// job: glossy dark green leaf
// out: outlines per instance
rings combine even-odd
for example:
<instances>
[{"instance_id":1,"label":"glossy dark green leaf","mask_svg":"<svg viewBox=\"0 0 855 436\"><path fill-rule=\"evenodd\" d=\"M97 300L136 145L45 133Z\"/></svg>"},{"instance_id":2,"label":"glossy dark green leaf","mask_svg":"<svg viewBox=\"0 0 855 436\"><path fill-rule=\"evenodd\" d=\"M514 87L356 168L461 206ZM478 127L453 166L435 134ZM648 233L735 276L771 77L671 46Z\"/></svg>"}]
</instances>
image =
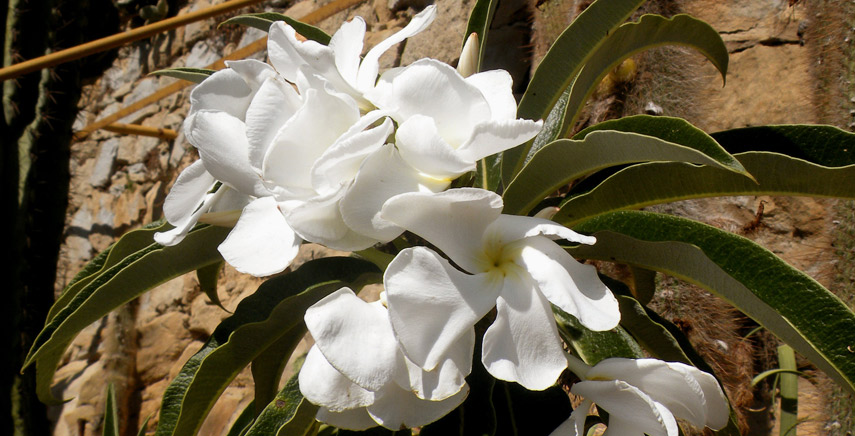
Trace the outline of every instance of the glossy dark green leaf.
<instances>
[{"instance_id":1,"label":"glossy dark green leaf","mask_svg":"<svg viewBox=\"0 0 855 436\"><path fill-rule=\"evenodd\" d=\"M57 403L50 391L50 385L58 363L64 351L78 333L90 324L156 286L190 271L221 261L222 257L216 248L225 238L231 229L202 225L193 229L181 243L172 247L164 247L149 240L149 245L136 251L124 250L137 244L130 244L126 247L114 246L102 271L89 278L79 281L78 284L86 283L68 299L62 298L54 305L62 305L37 337L25 361L25 367L35 363L37 370L37 392L41 401L48 403ZM144 231L135 235L128 240L147 236Z\"/></svg>"},{"instance_id":2,"label":"glossy dark green leaf","mask_svg":"<svg viewBox=\"0 0 855 436\"><path fill-rule=\"evenodd\" d=\"M260 13L253 13L236 16L229 19L220 24L220 26L231 24L239 24L259 29L267 32L274 21L283 21L294 28L298 33L307 39L315 41L323 45L328 45L332 37L319 28L299 21L285 15L274 12L262 12Z\"/></svg>"},{"instance_id":3,"label":"glossy dark green leaf","mask_svg":"<svg viewBox=\"0 0 855 436\"><path fill-rule=\"evenodd\" d=\"M575 354L589 365L594 365L604 359L611 357L640 358L644 357L642 349L634 339L620 326L608 331L592 331L583 326L576 318L553 306L553 310L560 333L565 342L575 350Z\"/></svg>"},{"instance_id":4,"label":"glossy dark green leaf","mask_svg":"<svg viewBox=\"0 0 855 436\"><path fill-rule=\"evenodd\" d=\"M819 165L829 167L840 167L855 164L855 134L827 125L773 125L736 129L713 133L712 137L731 153L739 153L753 151L765 151L783 154Z\"/></svg>"},{"instance_id":5,"label":"glossy dark green leaf","mask_svg":"<svg viewBox=\"0 0 855 436\"><path fill-rule=\"evenodd\" d=\"M334 257L311 260L290 273L270 279L262 284L254 294L242 300L231 317L224 319L206 343L183 367L164 393L157 435L195 435L217 398L239 372L286 335L302 337L305 332L303 316L308 307L332 292L346 286L358 289L368 283L375 283L381 280L381 272L372 263L354 258Z\"/></svg>"},{"instance_id":6,"label":"glossy dark green leaf","mask_svg":"<svg viewBox=\"0 0 855 436\"><path fill-rule=\"evenodd\" d=\"M787 343L845 388L855 392L855 354L850 351L855 343L855 314L833 294L807 275L795 269L766 249L747 239L688 219L654 213L625 211L607 214L582 223L576 230L597 236L597 244L573 249L573 254L584 258L599 259L631 264L663 272L701 286L722 297Z\"/></svg>"},{"instance_id":7,"label":"glossy dark green leaf","mask_svg":"<svg viewBox=\"0 0 855 436\"><path fill-rule=\"evenodd\" d=\"M180 67L176 68L172 68L159 70L150 73L150 75L171 77L199 84L215 72L215 70L198 68Z\"/></svg>"},{"instance_id":8,"label":"glossy dark green leaf","mask_svg":"<svg viewBox=\"0 0 855 436\"><path fill-rule=\"evenodd\" d=\"M294 350L301 340L305 332L302 323L292 327L292 331L287 332L254 359L251 364L251 371L253 379L258 413L276 396L281 377L288 361Z\"/></svg>"},{"instance_id":9,"label":"glossy dark green leaf","mask_svg":"<svg viewBox=\"0 0 855 436\"><path fill-rule=\"evenodd\" d=\"M222 305L217 292L217 282L221 271L225 262L221 261L201 268L196 271L196 275L201 289L206 295L212 303L220 307L221 309L226 310Z\"/></svg>"},{"instance_id":10,"label":"glossy dark green leaf","mask_svg":"<svg viewBox=\"0 0 855 436\"><path fill-rule=\"evenodd\" d=\"M254 400L247 404L230 428L226 436L242 436L252 423L253 423L255 415L255 402Z\"/></svg>"},{"instance_id":11,"label":"glossy dark green leaf","mask_svg":"<svg viewBox=\"0 0 855 436\"><path fill-rule=\"evenodd\" d=\"M319 407L308 402L301 394L296 376L295 375L263 410L244 436L305 436L316 430L318 424L315 419Z\"/></svg>"}]
</instances>

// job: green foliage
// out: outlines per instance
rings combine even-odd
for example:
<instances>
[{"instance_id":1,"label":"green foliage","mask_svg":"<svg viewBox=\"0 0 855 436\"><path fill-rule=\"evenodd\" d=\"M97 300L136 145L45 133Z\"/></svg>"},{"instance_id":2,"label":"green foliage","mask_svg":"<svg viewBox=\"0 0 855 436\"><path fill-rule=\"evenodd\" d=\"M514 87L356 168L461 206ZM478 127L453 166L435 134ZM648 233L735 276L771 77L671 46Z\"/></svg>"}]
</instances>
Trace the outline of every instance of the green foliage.
<instances>
[{"instance_id":1,"label":"green foliage","mask_svg":"<svg viewBox=\"0 0 855 436\"><path fill-rule=\"evenodd\" d=\"M220 24L220 26L231 24L239 24L259 29L267 32L272 24L277 21L283 21L294 28L298 33L309 40L315 41L323 45L328 45L332 37L319 28L299 21L282 14L273 12L263 12L259 13L243 14L229 19Z\"/></svg>"},{"instance_id":2,"label":"green foliage","mask_svg":"<svg viewBox=\"0 0 855 436\"><path fill-rule=\"evenodd\" d=\"M178 67L176 68L171 68L158 70L150 73L150 75L171 77L196 83L200 83L215 72L215 70L200 68Z\"/></svg>"},{"instance_id":3,"label":"green foliage","mask_svg":"<svg viewBox=\"0 0 855 436\"><path fill-rule=\"evenodd\" d=\"M283 342L291 348L285 353L273 353L266 357L279 359L284 355L289 355L306 330L302 317L307 308L330 293L347 286L358 289L365 284L380 281L380 271L371 263L353 258L338 257L317 259L306 263L293 272L273 278L263 283L254 294L241 301L233 315L223 321L202 348L188 360L164 393L157 435L192 435L196 433L216 400L238 373L272 347L280 347Z\"/></svg>"},{"instance_id":4,"label":"green foliage","mask_svg":"<svg viewBox=\"0 0 855 436\"><path fill-rule=\"evenodd\" d=\"M645 212L614 212L587 221L576 228L580 231L594 234L598 240L597 245L579 247L572 250L573 254L583 257L621 262L663 272L699 285L722 297L797 350L839 383L855 391L855 356L846 347L855 342L855 314L836 297L810 277L792 267L769 251L747 239L688 219Z\"/></svg>"}]
</instances>

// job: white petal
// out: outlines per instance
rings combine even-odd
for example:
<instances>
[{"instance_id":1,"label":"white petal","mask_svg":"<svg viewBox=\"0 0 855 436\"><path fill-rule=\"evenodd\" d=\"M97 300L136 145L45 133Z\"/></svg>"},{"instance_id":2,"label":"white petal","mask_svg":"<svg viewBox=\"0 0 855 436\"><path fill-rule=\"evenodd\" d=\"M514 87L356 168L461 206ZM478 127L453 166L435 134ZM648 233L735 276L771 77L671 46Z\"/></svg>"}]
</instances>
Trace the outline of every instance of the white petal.
<instances>
[{"instance_id":1,"label":"white petal","mask_svg":"<svg viewBox=\"0 0 855 436\"><path fill-rule=\"evenodd\" d=\"M300 390L304 397L314 404L322 406L336 412L367 406L374 402L374 393L361 388L345 377L331 365L327 361L317 346L313 346L309 351L301 368L298 378Z\"/></svg>"},{"instance_id":2,"label":"white petal","mask_svg":"<svg viewBox=\"0 0 855 436\"><path fill-rule=\"evenodd\" d=\"M338 428L342 429L359 431L374 427L378 425L370 415L365 407L338 412L334 412L322 407L317 413L316 418L319 421Z\"/></svg>"},{"instance_id":3,"label":"white petal","mask_svg":"<svg viewBox=\"0 0 855 436\"><path fill-rule=\"evenodd\" d=\"M198 150L205 167L212 176L242 193L259 197L269 194L261 179L249 163L248 146L244 122L224 112L207 110L197 112L188 118L185 124L185 130L188 139Z\"/></svg>"},{"instance_id":4,"label":"white petal","mask_svg":"<svg viewBox=\"0 0 855 436\"><path fill-rule=\"evenodd\" d=\"M254 198L238 192L223 184L220 189L224 191L220 197L213 203L206 213L199 217L199 222L209 224L225 227L234 227L239 219L243 208L251 202Z\"/></svg>"},{"instance_id":5,"label":"white petal","mask_svg":"<svg viewBox=\"0 0 855 436\"><path fill-rule=\"evenodd\" d=\"M343 183L352 181L356 176L360 166L367 156L381 147L394 129L392 121L387 117L381 125L366 130L366 128L384 116L381 111L373 111L364 116L345 133L329 148L315 162L311 172L312 184L316 191L323 192L336 189Z\"/></svg>"},{"instance_id":6,"label":"white petal","mask_svg":"<svg viewBox=\"0 0 855 436\"><path fill-rule=\"evenodd\" d=\"M280 272L287 268L298 253L301 240L288 225L272 197L263 197L255 200L245 207L236 225L223 243L219 246L219 250L225 260L239 271L245 273L260 277L267 276Z\"/></svg>"},{"instance_id":7,"label":"white petal","mask_svg":"<svg viewBox=\"0 0 855 436\"><path fill-rule=\"evenodd\" d=\"M420 193L405 193L389 199L382 208L381 217L426 239L440 249L458 265L470 273L480 272L478 259L483 250L483 235L488 225L497 219L503 206L501 198L495 193L481 189L467 188L460 188L434 194Z\"/></svg>"},{"instance_id":8,"label":"white petal","mask_svg":"<svg viewBox=\"0 0 855 436\"><path fill-rule=\"evenodd\" d=\"M197 223L205 212L222 197L224 192L232 190L223 184L216 192L210 193L203 193L201 198L187 196L188 205L191 206L195 205L196 210L186 209L189 213L173 221L169 222L175 227L168 231L155 233L154 240L158 243L165 246L172 246L180 243ZM184 198L176 197L172 201L178 202ZM196 191L191 194L197 194Z\"/></svg>"},{"instance_id":9,"label":"white petal","mask_svg":"<svg viewBox=\"0 0 855 436\"><path fill-rule=\"evenodd\" d=\"M418 170L432 177L451 180L467 172L475 169L475 161L462 159L453 147L446 142L439 134L436 124L432 118L421 115L414 115L400 125L395 135L397 147L405 161Z\"/></svg>"},{"instance_id":10,"label":"white petal","mask_svg":"<svg viewBox=\"0 0 855 436\"><path fill-rule=\"evenodd\" d=\"M335 63L338 70L343 79L352 85L356 84L357 75L363 46L363 41L366 28L365 21L360 17L356 17L352 20L344 23L335 33L330 40L329 47L333 50L335 57Z\"/></svg>"},{"instance_id":11,"label":"white petal","mask_svg":"<svg viewBox=\"0 0 855 436\"><path fill-rule=\"evenodd\" d=\"M402 228L381 216L381 210L386 201L396 195L409 192L436 192L445 189L451 182L433 179L422 175L403 161L393 144L387 144L364 159L353 183L341 202L341 212L345 222L352 230L382 242L391 241L403 232Z\"/></svg>"},{"instance_id":12,"label":"white petal","mask_svg":"<svg viewBox=\"0 0 855 436\"><path fill-rule=\"evenodd\" d=\"M422 246L402 250L388 266L384 278L390 317L394 331L405 353L410 360L427 370L432 370L446 358L451 349L465 335L471 334L474 326L494 305L501 283L487 275L467 275L457 270L431 250Z\"/></svg>"},{"instance_id":13,"label":"white petal","mask_svg":"<svg viewBox=\"0 0 855 436\"><path fill-rule=\"evenodd\" d=\"M589 400L583 400L581 404L575 408L568 419L566 420L549 435L551 436L585 436L584 428L586 419L593 403Z\"/></svg>"},{"instance_id":14,"label":"white petal","mask_svg":"<svg viewBox=\"0 0 855 436\"><path fill-rule=\"evenodd\" d=\"M360 299L348 288L342 288L319 301L307 310L304 317L308 329L327 361L346 377L361 387L371 391L378 391L391 382L396 372L407 372L403 357L400 352L385 308L378 303L370 304Z\"/></svg>"},{"instance_id":15,"label":"white petal","mask_svg":"<svg viewBox=\"0 0 855 436\"><path fill-rule=\"evenodd\" d=\"M610 426L616 426L615 430L622 429L632 429L639 435L646 433L650 436L675 436L679 433L673 415L665 408L657 405L651 398L641 391L625 382L618 380L595 381L591 380L575 383L571 389L571 393L582 396L594 402L609 413Z\"/></svg>"},{"instance_id":16,"label":"white petal","mask_svg":"<svg viewBox=\"0 0 855 436\"><path fill-rule=\"evenodd\" d=\"M580 234L573 231L552 221L540 218L511 215L503 215L491 225L489 231L499 238L498 240L505 244L518 240L534 236L545 236L552 240L559 239L564 239L570 242L592 245L597 241L594 237Z\"/></svg>"},{"instance_id":17,"label":"white petal","mask_svg":"<svg viewBox=\"0 0 855 436\"><path fill-rule=\"evenodd\" d=\"M278 185L311 188L311 169L314 163L323 153L330 146L360 118L359 111L354 102L335 97L323 91L311 89L305 94L305 103L278 132L264 159L263 175L265 179Z\"/></svg>"},{"instance_id":18,"label":"white petal","mask_svg":"<svg viewBox=\"0 0 855 436\"><path fill-rule=\"evenodd\" d=\"M359 234L350 229L343 221L339 207L339 201L345 188L343 185L340 190L325 196L316 196L285 213L286 219L295 232L307 241L318 243L333 249L348 251L353 251L365 249L378 242L373 239Z\"/></svg>"},{"instance_id":19,"label":"white petal","mask_svg":"<svg viewBox=\"0 0 855 436\"><path fill-rule=\"evenodd\" d=\"M496 121L505 120L512 120L516 118L517 104L514 98L512 88L513 80L510 74L504 70L492 70L479 73L466 77L465 81L479 89L486 100L490 108L492 116L492 120Z\"/></svg>"},{"instance_id":20,"label":"white petal","mask_svg":"<svg viewBox=\"0 0 855 436\"><path fill-rule=\"evenodd\" d=\"M279 130L295 113L299 109L303 102L291 85L276 77L271 77L261 84L252 102L247 110L246 119L246 131L249 149L249 157L252 167L261 174L263 159L272 141Z\"/></svg>"},{"instance_id":21,"label":"white petal","mask_svg":"<svg viewBox=\"0 0 855 436\"><path fill-rule=\"evenodd\" d=\"M638 388L655 401L663 404L677 417L684 419L698 427L703 427L708 423L706 393L699 383L699 378L704 379L708 389L713 396L709 398L716 410L715 424L723 423L722 428L727 422L729 410L716 381L712 376L690 366L673 362L666 362L655 359L634 359L610 358L600 362L589 371L587 378L610 378L622 380Z\"/></svg>"},{"instance_id":22,"label":"white petal","mask_svg":"<svg viewBox=\"0 0 855 436\"><path fill-rule=\"evenodd\" d=\"M514 274L509 274L505 279L504 286L497 301L497 314L496 319L486 332L483 340L482 361L490 374L501 380L514 381L530 390L544 390L555 384L556 380L567 366L567 362L551 309L547 301L536 293L533 283L523 277L518 277Z\"/></svg>"},{"instance_id":23,"label":"white petal","mask_svg":"<svg viewBox=\"0 0 855 436\"><path fill-rule=\"evenodd\" d=\"M549 301L568 313L578 318L585 327L595 331L603 331L610 330L617 326L620 320L620 313L617 300L611 292L602 282L597 275L596 268L591 265L581 264L555 243L544 237L531 237L526 240L519 259L531 276L535 280L540 291Z\"/></svg>"},{"instance_id":24,"label":"white petal","mask_svg":"<svg viewBox=\"0 0 855 436\"><path fill-rule=\"evenodd\" d=\"M239 74L250 88L254 95L266 79L276 76L276 70L265 62L251 59L245 60L225 61L226 66Z\"/></svg>"},{"instance_id":25,"label":"white petal","mask_svg":"<svg viewBox=\"0 0 855 436\"><path fill-rule=\"evenodd\" d=\"M224 69L214 73L194 88L190 95L191 108L190 113L203 110L210 110L223 111L240 120L244 119L246 111L252 99L254 92L239 73L231 69Z\"/></svg>"},{"instance_id":26,"label":"white petal","mask_svg":"<svg viewBox=\"0 0 855 436\"><path fill-rule=\"evenodd\" d=\"M458 393L465 386L465 377L471 372L475 339L474 329L468 329L460 339L449 347L446 353L446 359L442 362L433 371L426 371L408 359L405 359L409 373L408 383L403 386L399 383L400 387L414 392L419 398L434 401L443 400Z\"/></svg>"},{"instance_id":27,"label":"white petal","mask_svg":"<svg viewBox=\"0 0 855 436\"><path fill-rule=\"evenodd\" d=\"M483 158L514 147L523 143L536 136L542 127L542 122L521 119L513 120L493 121L485 122L475 125L465 143L458 147L458 152L461 158L474 162Z\"/></svg>"},{"instance_id":28,"label":"white petal","mask_svg":"<svg viewBox=\"0 0 855 436\"><path fill-rule=\"evenodd\" d=\"M365 92L373 88L379 71L379 58L390 48L408 38L421 32L425 29L432 23L436 16L436 7L432 5L426 8L415 16L405 27L378 44L369 51L364 58L359 68L357 81L352 82L358 90Z\"/></svg>"},{"instance_id":29,"label":"white petal","mask_svg":"<svg viewBox=\"0 0 855 436\"><path fill-rule=\"evenodd\" d=\"M294 46L300 42L296 40L296 31L289 25L282 21L275 21L271 26L268 33L268 49L269 61L283 78L293 83L296 81L297 73L301 65L306 65L300 54L295 50Z\"/></svg>"},{"instance_id":30,"label":"white petal","mask_svg":"<svg viewBox=\"0 0 855 436\"><path fill-rule=\"evenodd\" d=\"M465 399L469 391L468 386L453 396L441 401L422 400L409 391L401 389L396 385L392 384L381 393L377 394L374 404L368 406L368 412L376 422L391 430L397 430L423 426L439 419L458 407Z\"/></svg>"},{"instance_id":31,"label":"white petal","mask_svg":"<svg viewBox=\"0 0 855 436\"><path fill-rule=\"evenodd\" d=\"M424 115L434 119L441 137L454 148L459 147L469 140L476 125L491 119L489 106L480 91L475 86L468 84L451 66L432 59L423 59L413 63L391 75L383 74L382 81L391 80L389 84L379 85L377 90L366 93L370 100L382 103L380 107L396 111L399 123L415 115Z\"/></svg>"},{"instance_id":32,"label":"white petal","mask_svg":"<svg viewBox=\"0 0 855 436\"><path fill-rule=\"evenodd\" d=\"M705 425L714 430L718 430L725 427L729 421L730 409L727 399L720 385L715 377L694 367L674 362L669 362L670 367L679 366L684 368L699 384L704 394L706 410L706 420Z\"/></svg>"},{"instance_id":33,"label":"white petal","mask_svg":"<svg viewBox=\"0 0 855 436\"><path fill-rule=\"evenodd\" d=\"M164 215L168 221L174 225L183 219L185 219L197 209L202 200L214 185L215 181L214 177L210 175L205 168L201 160L197 160L180 173L164 202L163 209Z\"/></svg>"}]
</instances>

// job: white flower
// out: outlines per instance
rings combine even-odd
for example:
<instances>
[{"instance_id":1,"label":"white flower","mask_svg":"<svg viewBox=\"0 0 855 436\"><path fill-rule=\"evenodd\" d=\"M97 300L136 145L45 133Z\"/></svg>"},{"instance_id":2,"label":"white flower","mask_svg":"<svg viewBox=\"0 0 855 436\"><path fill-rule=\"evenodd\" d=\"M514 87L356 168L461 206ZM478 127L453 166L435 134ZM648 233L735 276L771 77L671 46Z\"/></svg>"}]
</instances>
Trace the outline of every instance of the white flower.
<instances>
[{"instance_id":1,"label":"white flower","mask_svg":"<svg viewBox=\"0 0 855 436\"><path fill-rule=\"evenodd\" d=\"M418 247L402 250L387 268L384 279L393 328L408 358L429 371L437 366L460 337L471 334L475 323L496 307L496 318L484 335L482 361L490 373L498 379L518 382L529 389L542 390L552 385L567 365L550 303L575 316L587 327L594 330L607 330L617 326L620 316L616 299L599 279L593 266L580 264L552 240L563 239L576 243L593 244L594 238L581 235L547 220L501 214L502 200L494 192L464 187L437 194L408 193L391 198L382 209L382 217L422 237L444 252L462 271L428 248Z\"/></svg>"},{"instance_id":2,"label":"white flower","mask_svg":"<svg viewBox=\"0 0 855 436\"><path fill-rule=\"evenodd\" d=\"M310 350L299 374L300 391L311 402L321 406L317 419L340 428L361 430L378 425L394 430L425 425L438 419L461 404L469 392L464 379L471 369L474 334L462 337L451 349L446 360L434 371L425 371L408 360L399 349L390 324L387 310L381 301L367 303L360 299L348 288L343 288L326 297L307 310L304 320L316 343Z\"/></svg>"},{"instance_id":3,"label":"white flower","mask_svg":"<svg viewBox=\"0 0 855 436\"><path fill-rule=\"evenodd\" d=\"M497 70L478 73L465 78L448 65L432 59L422 59L406 67L388 71L382 75L375 89L366 94L377 107L391 115L398 123L395 139L396 153L389 153L375 166L399 168L382 177L357 177L351 190L352 196L343 200L341 205L346 224L357 232L382 240L389 240L401 233L400 227L382 218L379 211L383 203L396 194L415 191L417 186L421 192L438 192L448 187L455 178L475 169L479 160L521 144L535 136L541 130L542 122L516 118L516 104L512 92L512 79L506 71Z\"/></svg>"},{"instance_id":4,"label":"white flower","mask_svg":"<svg viewBox=\"0 0 855 436\"><path fill-rule=\"evenodd\" d=\"M286 79L293 82L298 70L306 66L313 73L321 76L340 92L345 92L357 100L363 109L371 110L371 105L363 96L374 87L379 70L379 57L394 45L422 31L435 19L436 7L432 5L415 15L408 25L374 47L360 60L366 28L365 22L360 16L343 24L332 37L328 47L311 40L301 41L297 39L295 29L289 25L278 21L273 23L270 28L268 50L271 63Z\"/></svg>"},{"instance_id":5,"label":"white flower","mask_svg":"<svg viewBox=\"0 0 855 436\"><path fill-rule=\"evenodd\" d=\"M713 376L694 367L680 363L649 359L608 358L590 367L573 356L569 356L571 369L584 380L572 385L571 392L585 398L566 421L553 432L551 436L582 436L586 417L593 402L609 413L608 428L605 435L637 436L677 436L679 432L675 418L682 418L698 428L709 427L716 431L726 426L729 418L729 407L721 387Z\"/></svg>"}]
</instances>

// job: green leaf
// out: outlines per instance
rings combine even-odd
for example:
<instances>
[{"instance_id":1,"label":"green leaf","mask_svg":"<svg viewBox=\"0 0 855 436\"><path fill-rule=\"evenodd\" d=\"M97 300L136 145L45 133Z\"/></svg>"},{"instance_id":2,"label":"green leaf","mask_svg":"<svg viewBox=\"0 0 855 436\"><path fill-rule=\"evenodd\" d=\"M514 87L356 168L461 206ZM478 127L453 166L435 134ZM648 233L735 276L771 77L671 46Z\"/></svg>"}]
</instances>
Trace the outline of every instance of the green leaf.
<instances>
[{"instance_id":1,"label":"green leaf","mask_svg":"<svg viewBox=\"0 0 855 436\"><path fill-rule=\"evenodd\" d=\"M242 436L249 426L253 423L255 415L255 402L254 400L245 406L243 410L232 425L226 436Z\"/></svg>"},{"instance_id":2,"label":"green leaf","mask_svg":"<svg viewBox=\"0 0 855 436\"><path fill-rule=\"evenodd\" d=\"M474 187L489 190L495 192L500 192L502 184L501 172L502 154L498 153L480 160L477 164L474 179Z\"/></svg>"},{"instance_id":3,"label":"green leaf","mask_svg":"<svg viewBox=\"0 0 855 436\"><path fill-rule=\"evenodd\" d=\"M146 436L147 434L147 426L152 416L153 415L148 415L143 422L137 434L137 436Z\"/></svg>"},{"instance_id":4,"label":"green leaf","mask_svg":"<svg viewBox=\"0 0 855 436\"><path fill-rule=\"evenodd\" d=\"M494 15L498 0L478 0L473 7L468 20L466 32L464 36L464 46L468 37L473 33L477 34L479 42L479 52L477 66L477 71L481 71L482 64L486 50L486 45L488 33Z\"/></svg>"},{"instance_id":5,"label":"green leaf","mask_svg":"<svg viewBox=\"0 0 855 436\"><path fill-rule=\"evenodd\" d=\"M220 26L231 24L237 24L252 27L267 32L274 21L283 21L295 29L301 35L309 40L315 41L323 45L328 45L332 37L319 28L299 21L282 14L273 12L263 12L261 13L255 13L245 14L233 17L221 23Z\"/></svg>"},{"instance_id":6,"label":"green leaf","mask_svg":"<svg viewBox=\"0 0 855 436\"><path fill-rule=\"evenodd\" d=\"M569 227L596 216L614 211L639 208L652 205L694 198L737 195L782 195L855 198L855 165L840 167L826 167L777 153L761 152L748 152L734 155L755 179L757 183L739 174L710 167L699 167L683 163L646 163L634 165L617 172L586 193L570 198L561 205L553 220Z\"/></svg>"},{"instance_id":7,"label":"green leaf","mask_svg":"<svg viewBox=\"0 0 855 436\"><path fill-rule=\"evenodd\" d=\"M572 249L573 254L585 258L609 260L657 270L702 286L723 298L787 343L844 387L855 393L855 353L849 351L855 342L855 314L835 296L810 277L792 267L769 251L747 239L692 220L654 213L625 211L612 213L589 220L577 227L578 231L594 234L598 244Z\"/></svg>"},{"instance_id":8,"label":"green leaf","mask_svg":"<svg viewBox=\"0 0 855 436\"><path fill-rule=\"evenodd\" d=\"M695 365L695 361L689 358L678 339L662 324L653 320L648 313L648 310L632 298L624 295L617 295L621 314L621 325L638 341L639 345L649 352L655 358L666 361L679 362L690 365ZM693 352L695 359L701 358ZM703 370L707 371L710 367L706 366ZM612 290L612 283L607 283Z\"/></svg>"},{"instance_id":9,"label":"green leaf","mask_svg":"<svg viewBox=\"0 0 855 436\"><path fill-rule=\"evenodd\" d=\"M794 369L787 369L778 368L764 371L753 378L750 385L754 387L765 379L770 376L784 374L792 374L798 376L805 376L805 373Z\"/></svg>"},{"instance_id":10,"label":"green leaf","mask_svg":"<svg viewBox=\"0 0 855 436\"><path fill-rule=\"evenodd\" d=\"M647 161L676 161L703 164L728 170L751 182L742 165L732 156L710 139L706 141L687 141L683 144L670 142L654 137L630 132L610 131L592 131L581 140L564 139L555 141L539 150L506 189L504 195L504 214L526 214L546 196L573 180L601 169L623 164Z\"/></svg>"},{"instance_id":11,"label":"green leaf","mask_svg":"<svg viewBox=\"0 0 855 436\"><path fill-rule=\"evenodd\" d=\"M680 14L668 19L658 15L643 15L639 21L622 25L598 48L596 52L584 66L578 77L573 81L560 133L566 133L572 128L587 100L605 76L625 59L641 51L664 45L681 45L696 49L711 61L725 80L728 63L728 51L718 32L705 22L687 15Z\"/></svg>"},{"instance_id":12,"label":"green leaf","mask_svg":"<svg viewBox=\"0 0 855 436\"><path fill-rule=\"evenodd\" d=\"M840 129L836 127L824 125L774 125L737 129L713 133L712 137L733 154L751 151L767 151L783 154L823 166L834 167L851 165L855 164L855 134Z\"/></svg>"},{"instance_id":13,"label":"green leaf","mask_svg":"<svg viewBox=\"0 0 855 436\"><path fill-rule=\"evenodd\" d=\"M164 393L156 436L173 435L192 435L196 433L218 397L240 371L286 335L302 337L305 332L303 316L306 309L328 294L346 286L358 288L367 283L374 283L381 280L381 272L371 263L354 258L335 257L311 260L293 272L273 278L263 283L254 294L242 300L231 317L224 319L203 347L189 359Z\"/></svg>"},{"instance_id":14,"label":"green leaf","mask_svg":"<svg viewBox=\"0 0 855 436\"><path fill-rule=\"evenodd\" d=\"M292 327L291 331L286 332L280 338L252 360L251 369L255 391L255 398L258 408L256 412L260 413L267 403L273 400L283 372L292 353L303 337L305 329L301 323Z\"/></svg>"},{"instance_id":15,"label":"green leaf","mask_svg":"<svg viewBox=\"0 0 855 436\"><path fill-rule=\"evenodd\" d=\"M197 68L179 67L177 68L171 68L159 70L150 73L150 75L171 77L196 83L200 83L217 71L216 70Z\"/></svg>"},{"instance_id":16,"label":"green leaf","mask_svg":"<svg viewBox=\"0 0 855 436\"><path fill-rule=\"evenodd\" d=\"M107 386L105 410L102 433L103 436L119 436L118 411L115 396L115 388L112 382Z\"/></svg>"},{"instance_id":17,"label":"green leaf","mask_svg":"<svg viewBox=\"0 0 855 436\"><path fill-rule=\"evenodd\" d=\"M640 358L644 357L642 349L634 339L620 326L608 331L592 331L583 326L577 319L558 308L554 306L552 307L557 323L559 332L564 340L576 351L576 355L589 365L594 365L604 359L611 357Z\"/></svg>"},{"instance_id":18,"label":"green leaf","mask_svg":"<svg viewBox=\"0 0 855 436\"><path fill-rule=\"evenodd\" d=\"M598 0L589 5L565 30L556 40L537 68L519 104L517 115L521 118L537 120L546 118L565 88L569 86L579 73L586 62L604 42L612 32L642 4L645 0ZM504 152L502 168L503 183L507 186L520 169L532 143L531 142Z\"/></svg>"},{"instance_id":19,"label":"green leaf","mask_svg":"<svg viewBox=\"0 0 855 436\"><path fill-rule=\"evenodd\" d=\"M314 419L319 407L308 402L300 393L296 374L279 392L271 403L267 405L244 436L304 436L315 430L318 424Z\"/></svg>"},{"instance_id":20,"label":"green leaf","mask_svg":"<svg viewBox=\"0 0 855 436\"><path fill-rule=\"evenodd\" d=\"M46 323L52 319L74 296L90 282L108 269L128 256L151 245L154 241L153 237L155 233L169 230L173 227L162 219L138 229L128 232L89 262L84 267L71 281L62 292L52 306L46 319Z\"/></svg>"},{"instance_id":21,"label":"green leaf","mask_svg":"<svg viewBox=\"0 0 855 436\"><path fill-rule=\"evenodd\" d=\"M116 256L114 264L90 280L68 301L62 299L54 305L64 305L37 336L24 364L25 368L35 362L37 370L37 393L41 401L50 404L57 403L50 391L50 385L58 363L67 347L78 333L93 322L152 288L171 279L209 264L219 262L222 258L216 248L226 237L230 229L205 225L201 225L190 231L181 244L171 247L166 247L153 243L140 250L120 256L118 243L112 250L110 256Z\"/></svg>"},{"instance_id":22,"label":"green leaf","mask_svg":"<svg viewBox=\"0 0 855 436\"><path fill-rule=\"evenodd\" d=\"M221 271L225 262L221 261L201 268L196 271L196 275L200 285L201 290L203 291L212 303L218 306L225 311L228 311L222 305L217 292L217 282Z\"/></svg>"},{"instance_id":23,"label":"green leaf","mask_svg":"<svg viewBox=\"0 0 855 436\"><path fill-rule=\"evenodd\" d=\"M779 434L782 436L796 436L796 427L798 423L798 375L792 373L797 371L796 361L793 348L785 344L778 346L778 359L781 369L787 371L780 373L780 409Z\"/></svg>"}]
</instances>

